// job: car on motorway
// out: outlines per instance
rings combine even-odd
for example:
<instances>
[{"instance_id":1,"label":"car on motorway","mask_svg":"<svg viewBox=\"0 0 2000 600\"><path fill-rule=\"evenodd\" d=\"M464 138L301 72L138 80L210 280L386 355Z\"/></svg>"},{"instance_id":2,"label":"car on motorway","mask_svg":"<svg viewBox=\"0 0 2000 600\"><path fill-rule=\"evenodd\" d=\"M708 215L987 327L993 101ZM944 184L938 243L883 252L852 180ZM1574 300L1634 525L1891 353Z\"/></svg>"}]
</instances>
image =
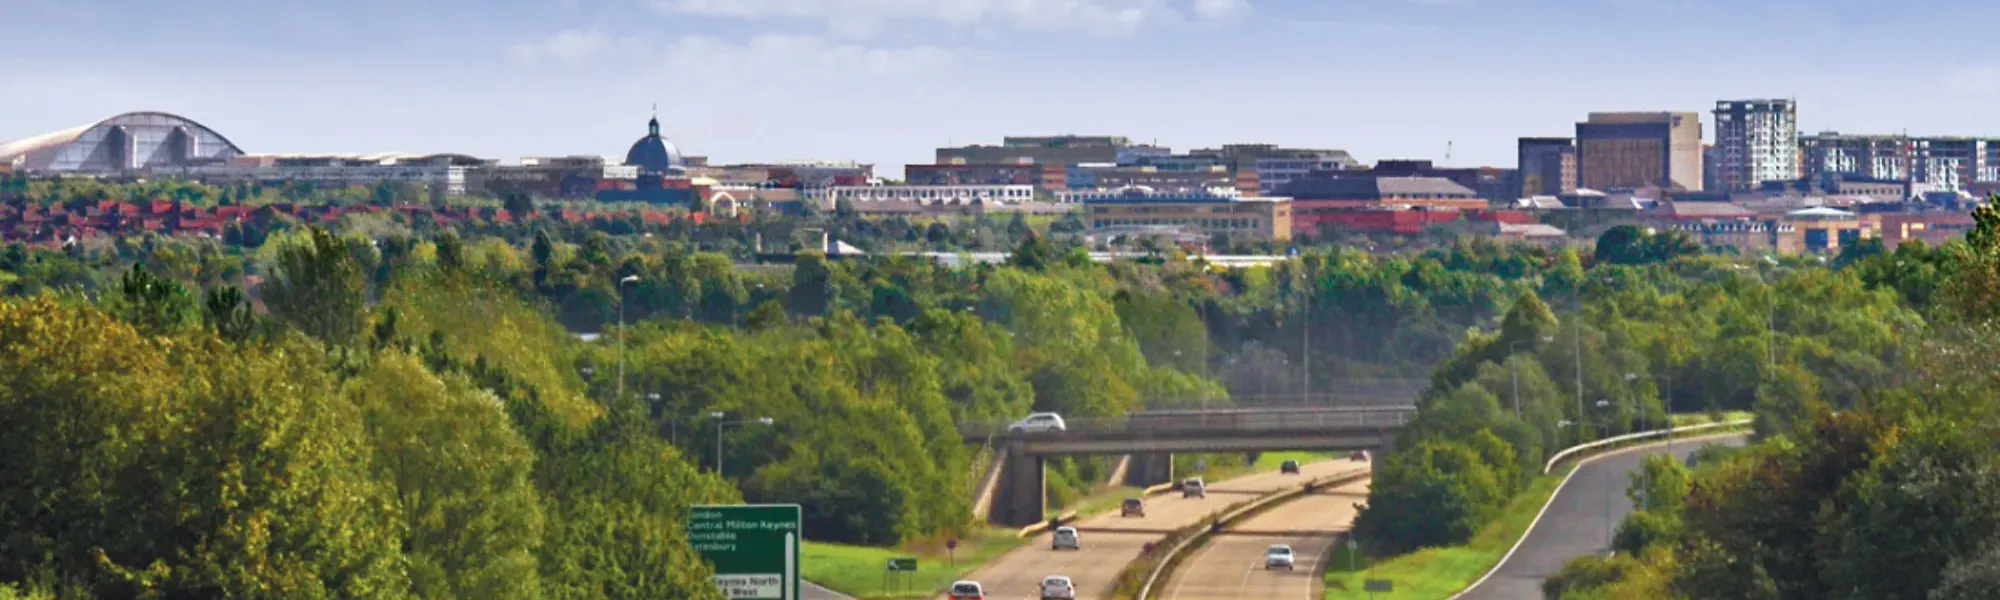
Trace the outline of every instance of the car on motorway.
<instances>
[{"instance_id":1,"label":"car on motorway","mask_svg":"<svg viewBox=\"0 0 2000 600\"><path fill-rule=\"evenodd\" d=\"M1282 544L1274 544L1267 548L1265 555L1265 565L1267 570L1282 568L1289 571L1294 568L1294 553L1290 546Z\"/></svg>"},{"instance_id":2,"label":"car on motorway","mask_svg":"<svg viewBox=\"0 0 2000 600\"><path fill-rule=\"evenodd\" d=\"M1121 517L1128 517L1132 516L1145 517L1145 511L1143 501L1137 497L1129 497L1125 498L1121 506Z\"/></svg>"},{"instance_id":3,"label":"car on motorway","mask_svg":"<svg viewBox=\"0 0 2000 600\"><path fill-rule=\"evenodd\" d=\"M1289 459L1282 462L1280 466L1280 470L1281 474L1301 474L1301 466L1299 461Z\"/></svg>"},{"instance_id":4,"label":"car on motorway","mask_svg":"<svg viewBox=\"0 0 2000 600\"><path fill-rule=\"evenodd\" d=\"M1355 450L1350 455L1350 460L1357 461L1364 461L1369 460L1369 453L1365 450Z\"/></svg>"},{"instance_id":5,"label":"car on motorway","mask_svg":"<svg viewBox=\"0 0 2000 600\"><path fill-rule=\"evenodd\" d=\"M949 589L948 596L949 600L985 600L983 589L980 583L973 581L958 581L953 583Z\"/></svg>"},{"instance_id":6,"label":"car on motorway","mask_svg":"<svg viewBox=\"0 0 2000 600\"><path fill-rule=\"evenodd\" d=\"M1057 575L1051 575L1044 578L1039 587L1039 597L1043 600L1072 600L1076 598L1074 585L1071 579L1065 576Z\"/></svg>"},{"instance_id":7,"label":"car on motorway","mask_svg":"<svg viewBox=\"0 0 2000 600\"><path fill-rule=\"evenodd\" d=\"M1033 413L1009 426L1009 431L1013 433L1041 433L1066 431L1066 424L1060 415L1054 413Z\"/></svg>"},{"instance_id":8,"label":"car on motorway","mask_svg":"<svg viewBox=\"0 0 2000 600\"><path fill-rule=\"evenodd\" d=\"M1200 478L1190 478L1183 481L1182 486L1182 490L1183 498L1206 498L1204 481Z\"/></svg>"},{"instance_id":9,"label":"car on motorway","mask_svg":"<svg viewBox=\"0 0 2000 600\"><path fill-rule=\"evenodd\" d=\"M1073 550L1080 550L1080 536L1078 531L1073 527L1064 526L1056 529L1052 537L1052 550L1061 550L1066 548Z\"/></svg>"}]
</instances>

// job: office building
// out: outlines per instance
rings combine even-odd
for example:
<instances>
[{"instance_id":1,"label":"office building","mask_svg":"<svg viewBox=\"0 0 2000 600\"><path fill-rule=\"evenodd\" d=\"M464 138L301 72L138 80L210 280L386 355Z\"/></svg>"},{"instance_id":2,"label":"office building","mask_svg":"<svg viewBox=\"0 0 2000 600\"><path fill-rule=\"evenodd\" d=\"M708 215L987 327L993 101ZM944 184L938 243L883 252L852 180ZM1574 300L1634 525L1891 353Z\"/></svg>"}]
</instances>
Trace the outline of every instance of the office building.
<instances>
[{"instance_id":1,"label":"office building","mask_svg":"<svg viewBox=\"0 0 2000 600\"><path fill-rule=\"evenodd\" d=\"M1030 185L1042 190L1053 191L1067 188L1067 173L1069 169L1062 165L1040 164L911 164L905 166L904 176L905 184L916 185Z\"/></svg>"},{"instance_id":2,"label":"office building","mask_svg":"<svg viewBox=\"0 0 2000 600\"><path fill-rule=\"evenodd\" d=\"M1702 129L1699 114L1692 112L1620 112L1589 114L1587 120L1576 124L1578 187L1602 190L1635 189L1651 186L1689 191L1703 190Z\"/></svg>"},{"instance_id":3,"label":"office building","mask_svg":"<svg viewBox=\"0 0 2000 600\"><path fill-rule=\"evenodd\" d=\"M1763 182L1792 180L1798 177L1799 156L1796 106L1793 100L1777 99L1719 100L1713 112L1715 126L1714 159L1715 183L1724 191L1756 190Z\"/></svg>"},{"instance_id":4,"label":"office building","mask_svg":"<svg viewBox=\"0 0 2000 600\"><path fill-rule=\"evenodd\" d=\"M1084 206L1085 220L1091 235L1099 237L1124 236L1188 235L1211 236L1223 233L1240 239L1290 240L1293 228L1290 199L1276 197L1245 197L1208 193L1158 193L1140 186L1122 190L1094 192L1078 196Z\"/></svg>"},{"instance_id":5,"label":"office building","mask_svg":"<svg viewBox=\"0 0 2000 600\"><path fill-rule=\"evenodd\" d=\"M1802 137L1799 142L1803 165L1803 178L1817 183L1837 177L1903 181L1923 190L1957 192L1986 188L2000 181L2000 138L1953 136L1850 135L1834 132L1825 132Z\"/></svg>"},{"instance_id":6,"label":"office building","mask_svg":"<svg viewBox=\"0 0 2000 600\"><path fill-rule=\"evenodd\" d=\"M1145 157L1166 155L1172 153L1167 148L1133 144L1129 138L1121 136L1064 136L1008 136L999 146L976 145L940 148L936 150L934 163L938 165L1020 165L1033 164L1069 166L1087 163L1131 164Z\"/></svg>"},{"instance_id":7,"label":"office building","mask_svg":"<svg viewBox=\"0 0 2000 600\"><path fill-rule=\"evenodd\" d=\"M1208 159L1227 166L1237 173L1254 173L1257 193L1269 195L1293 180L1317 171L1354 169L1359 163L1347 151L1335 149L1317 149L1285 148L1272 144L1227 144L1218 149L1199 149L1188 152L1187 156L1194 159Z\"/></svg>"},{"instance_id":8,"label":"office building","mask_svg":"<svg viewBox=\"0 0 2000 600\"><path fill-rule=\"evenodd\" d=\"M1517 145L1517 178L1520 183L1519 195L1524 197L1541 196L1557 196L1575 193L1577 186L1577 158L1575 142L1570 138L1531 137L1519 139Z\"/></svg>"}]
</instances>

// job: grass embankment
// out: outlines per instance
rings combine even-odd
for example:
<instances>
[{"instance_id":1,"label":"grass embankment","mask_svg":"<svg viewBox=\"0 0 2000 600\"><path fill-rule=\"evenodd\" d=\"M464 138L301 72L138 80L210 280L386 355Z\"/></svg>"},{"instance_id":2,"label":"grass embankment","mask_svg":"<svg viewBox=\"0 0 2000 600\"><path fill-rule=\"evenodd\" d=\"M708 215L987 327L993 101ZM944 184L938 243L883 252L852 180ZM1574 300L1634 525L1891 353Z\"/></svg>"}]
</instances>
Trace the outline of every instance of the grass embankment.
<instances>
[{"instance_id":1,"label":"grass embankment","mask_svg":"<svg viewBox=\"0 0 2000 600\"><path fill-rule=\"evenodd\" d=\"M1672 416L1672 421L1676 427L1750 419L1754 417L1753 413L1746 411L1728 411L1721 414L1719 420L1706 413L1698 413L1676 414Z\"/></svg>"},{"instance_id":2,"label":"grass embankment","mask_svg":"<svg viewBox=\"0 0 2000 600\"><path fill-rule=\"evenodd\" d=\"M1367 557L1365 547L1354 561L1344 546L1338 549L1328 566L1324 599L1413 600L1433 600L1447 598L1463 589L1495 566L1522 536L1576 463L1565 461L1569 465L1532 480L1524 491L1513 498L1498 518L1488 524L1467 543L1451 547L1429 548L1412 553L1384 559ZM1720 421L1712 421L1707 414L1675 415L1677 426L1730 421L1749 418L1749 413L1727 412ZM1393 592L1368 594L1362 585L1366 579L1384 579L1394 582ZM1659 440L1644 440L1608 446L1599 453L1655 443ZM1706 431L1688 435L1696 437L1720 434L1724 431ZM1359 565L1359 572L1350 568L1350 564Z\"/></svg>"},{"instance_id":3,"label":"grass embankment","mask_svg":"<svg viewBox=\"0 0 2000 600\"><path fill-rule=\"evenodd\" d=\"M996 557L1027 542L1015 528L988 528L974 538L961 540L956 551L948 552L940 541L913 544L899 548L881 548L808 541L801 548L802 578L831 589L862 599L928 598L947 585ZM1139 495L1142 490L1136 487L1118 487L1093 494L1060 510L1052 508L1052 513L1073 510L1084 516L1108 512L1117 508L1124 498ZM919 569L913 574L899 575L896 580L885 579L887 560L896 557L917 557Z\"/></svg>"},{"instance_id":4,"label":"grass embankment","mask_svg":"<svg viewBox=\"0 0 2000 600\"><path fill-rule=\"evenodd\" d=\"M962 540L955 552L947 552L940 542L895 549L856 546L808 541L801 547L802 575L806 580L860 598L878 599L893 598L927 598L956 579L964 572L1024 543L1015 529L992 528L974 538ZM887 563L890 558L912 556L918 558L918 570L909 574L900 574L893 580L885 578Z\"/></svg>"},{"instance_id":5,"label":"grass embankment","mask_svg":"<svg viewBox=\"0 0 2000 600\"><path fill-rule=\"evenodd\" d=\"M1439 600L1455 593L1491 569L1526 531L1530 524L1558 487L1564 474L1560 472L1534 479L1523 493L1517 495L1497 519L1490 523L1465 545L1428 549L1384 560L1366 558L1351 563L1344 545L1328 566L1325 598ZM1364 579L1384 579L1394 581L1394 592L1369 594L1362 590ZM1358 564L1362 571L1349 571L1349 564Z\"/></svg>"}]
</instances>

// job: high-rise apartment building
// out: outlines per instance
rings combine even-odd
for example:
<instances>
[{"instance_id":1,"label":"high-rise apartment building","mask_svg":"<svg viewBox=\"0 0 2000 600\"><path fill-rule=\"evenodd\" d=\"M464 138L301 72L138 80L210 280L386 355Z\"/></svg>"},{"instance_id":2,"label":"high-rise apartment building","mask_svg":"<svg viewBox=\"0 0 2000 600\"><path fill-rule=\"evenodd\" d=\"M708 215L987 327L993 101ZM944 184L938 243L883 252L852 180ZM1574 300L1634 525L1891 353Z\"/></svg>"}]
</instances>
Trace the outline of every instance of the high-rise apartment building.
<instances>
[{"instance_id":1,"label":"high-rise apartment building","mask_svg":"<svg viewBox=\"0 0 2000 600\"><path fill-rule=\"evenodd\" d=\"M1590 113L1587 120L1576 124L1578 186L1600 190L1633 189L1650 186L1691 191L1703 190L1702 129L1699 114L1694 112L1617 112L1613 113Z\"/></svg>"},{"instance_id":2,"label":"high-rise apartment building","mask_svg":"<svg viewBox=\"0 0 2000 600\"><path fill-rule=\"evenodd\" d=\"M1824 132L1801 138L1804 178L1818 182L1833 176L1840 176L1908 182L1941 191L1963 191L2000 182L2000 139L1956 136L1847 135L1834 132Z\"/></svg>"},{"instance_id":3,"label":"high-rise apartment building","mask_svg":"<svg viewBox=\"0 0 2000 600\"><path fill-rule=\"evenodd\" d=\"M1714 156L1718 163L1713 166L1717 184L1724 189L1733 191L1754 189L1768 181L1785 181L1799 178L1799 160L1796 104L1793 100L1782 99L1719 100L1713 112L1716 133Z\"/></svg>"},{"instance_id":4,"label":"high-rise apartment building","mask_svg":"<svg viewBox=\"0 0 2000 600\"><path fill-rule=\"evenodd\" d=\"M1519 195L1524 197L1542 195L1563 195L1575 193L1577 186L1577 158L1575 141L1570 138L1520 138L1517 147L1517 176L1520 186Z\"/></svg>"}]
</instances>

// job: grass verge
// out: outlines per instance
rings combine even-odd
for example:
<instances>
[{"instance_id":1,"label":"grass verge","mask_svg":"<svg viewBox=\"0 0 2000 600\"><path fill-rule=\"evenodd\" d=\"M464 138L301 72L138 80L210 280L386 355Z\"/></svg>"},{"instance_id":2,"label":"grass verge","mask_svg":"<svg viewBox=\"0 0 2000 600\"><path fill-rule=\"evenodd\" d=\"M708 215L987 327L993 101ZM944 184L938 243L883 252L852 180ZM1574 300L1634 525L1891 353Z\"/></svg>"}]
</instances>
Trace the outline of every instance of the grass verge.
<instances>
[{"instance_id":1,"label":"grass verge","mask_svg":"<svg viewBox=\"0 0 2000 600\"><path fill-rule=\"evenodd\" d=\"M801 548L802 576L807 580L858 598L870 599L927 598L968 571L1005 552L1026 543L1013 529L992 528L971 539L961 540L956 551L946 552L942 547L926 548L892 549L807 541ZM885 578L887 562L891 557L918 557L918 570L894 580Z\"/></svg>"},{"instance_id":2,"label":"grass verge","mask_svg":"<svg viewBox=\"0 0 2000 600\"><path fill-rule=\"evenodd\" d=\"M1576 463L1568 460L1562 468L1532 480L1522 493L1516 495L1498 517L1466 543L1450 547L1430 548L1395 557L1377 558L1366 556L1365 547L1355 561L1343 546L1328 568L1323 597L1327 599L1407 600L1440 600L1455 594L1492 569L1524 534ZM1394 582L1394 591L1368 594L1362 586L1367 579L1386 579ZM1607 446L1589 455L1596 455L1634 446L1655 443L1660 440L1645 440ZM1726 432L1711 430L1690 436L1707 436ZM1358 571L1350 568L1351 564L1361 567Z\"/></svg>"},{"instance_id":3,"label":"grass verge","mask_svg":"<svg viewBox=\"0 0 2000 600\"><path fill-rule=\"evenodd\" d=\"M1025 544L1029 538L1020 538L1016 528L989 528L975 538L962 540L955 552L947 552L939 542L911 545L901 548L881 548L808 541L801 548L802 578L837 591L866 600L931 597L936 591L1009 550ZM1063 509L1051 508L1052 513L1075 510L1079 516L1089 516L1115 510L1124 498L1140 495L1143 490L1137 487L1117 487L1093 494ZM919 570L898 580L885 579L886 563L892 557L918 557Z\"/></svg>"}]
</instances>

